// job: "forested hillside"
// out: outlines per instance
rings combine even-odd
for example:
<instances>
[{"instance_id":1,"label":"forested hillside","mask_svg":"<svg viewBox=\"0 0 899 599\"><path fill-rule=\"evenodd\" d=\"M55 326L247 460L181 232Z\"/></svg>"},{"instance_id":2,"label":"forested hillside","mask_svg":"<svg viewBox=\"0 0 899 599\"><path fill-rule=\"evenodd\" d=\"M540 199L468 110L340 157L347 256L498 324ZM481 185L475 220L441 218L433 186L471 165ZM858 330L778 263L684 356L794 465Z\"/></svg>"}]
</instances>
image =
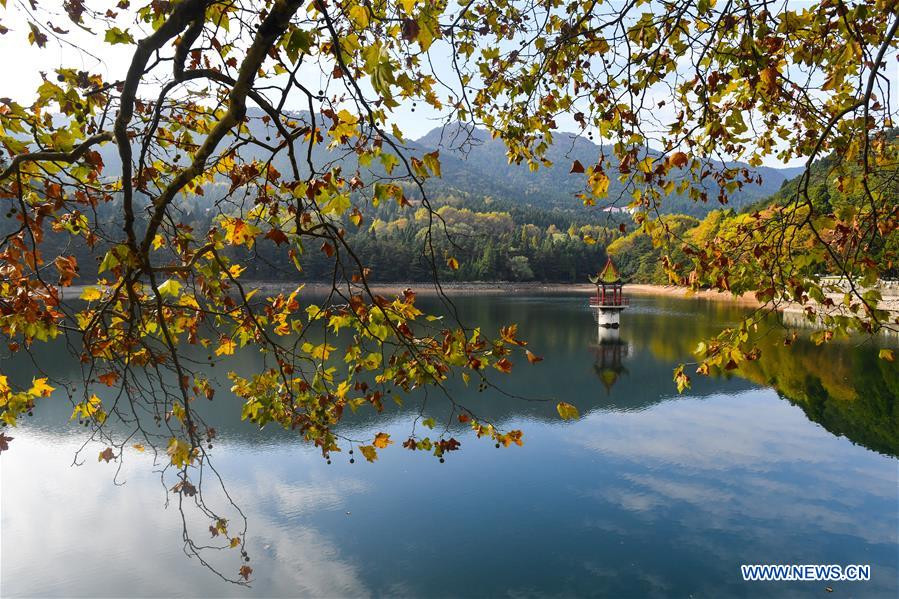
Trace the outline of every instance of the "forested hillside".
<instances>
[{"instance_id":1,"label":"forested hillside","mask_svg":"<svg viewBox=\"0 0 899 599\"><path fill-rule=\"evenodd\" d=\"M798 176L784 183L777 192L739 210L727 209L712 210L701 220L683 215L665 215L658 224L669 227L669 248L655 247L643 230L637 229L613 241L607 249L616 261L624 276L633 281L666 284L672 281L663 264L663 255L667 254L673 264L684 266L692 258L683 251L687 247L717 246L725 252L736 237L747 234L746 225L749 216L759 212L776 216L797 205L800 215L807 215L810 203L814 216L796 222L790 232L794 245L810 247L813 243L814 230L830 230L835 219L852 221L855 215L863 210L870 197L858 183L858 173L832 154L815 163L806 177ZM866 231L868 259L880 264L886 278L899 277L899 237L882 235L877 228ZM838 274L829 255L820 247L818 253L808 254L801 268L808 276ZM888 193L899 196L899 181L880 181L872 176L872 183L877 182L879 194ZM674 283L687 283L682 279L674 279ZM896 140L895 130L889 137ZM839 241L829 237L827 241Z\"/></svg>"},{"instance_id":2,"label":"forested hillside","mask_svg":"<svg viewBox=\"0 0 899 599\"><path fill-rule=\"evenodd\" d=\"M509 164L504 145L480 130L453 125L434 129L417 140L400 142L418 153L439 152L442 176L427 180L424 187L429 203L438 209L436 220L420 209L422 198L419 188L401 181L405 203L370 201L365 213L342 218L345 234L374 281L424 281L432 277L435 265L444 281L488 280L582 282L603 263L608 245L630 281L665 283L666 277L659 261L659 252L634 227L627 206L632 198L616 177L610 180L609 201L600 206L586 206L575 196L583 190L584 175L569 172L573 162L592 163L606 154L608 150L585 138L561 134L547 150L548 165L533 172L523 165ZM327 280L334 274L335 260L319 248L297 248L304 256L303 271L298 275L290 257L278 249L278 240L266 239L249 248L231 249L244 264L246 276L260 279L279 278L285 273L301 280ZM232 197L259 192L232 179L229 183L224 176L199 185L176 200L182 227L202 231L225 218L252 220L249 215L231 211ZM94 276L110 247L104 240L117 238L119 198L113 195L91 208L99 225L92 244L66 248L77 260L80 276ZM745 206L780 189L794 169L762 168L753 171L753 181L731 195L731 206ZM329 160L349 176L358 171L387 175L385 162L360 164L353 152L334 156L320 143L313 150L315 161ZM718 206L714 185L709 187L709 201L699 202L673 195L664 200L664 211L701 216ZM246 126L258 139L278 139L277 131L271 120L257 110L250 110ZM98 148L104 177L120 177L121 169L114 144L106 144ZM183 155L163 145L157 154L146 156L147 168L160 170L184 160ZM313 121L306 112L293 114L297 122L328 129L340 125L339 114ZM680 232L699 222L693 216L667 216ZM50 247L71 243L69 234L62 231L48 233ZM0 231L6 233L19 225L15 207L7 213ZM285 176L291 168L283 152L270 166ZM245 145L238 150L244 160L258 159L259 148ZM77 228L80 216L72 213L68 223ZM308 176L303 161L299 161L299 176ZM458 269L448 266L449 257L458 262Z\"/></svg>"}]
</instances>

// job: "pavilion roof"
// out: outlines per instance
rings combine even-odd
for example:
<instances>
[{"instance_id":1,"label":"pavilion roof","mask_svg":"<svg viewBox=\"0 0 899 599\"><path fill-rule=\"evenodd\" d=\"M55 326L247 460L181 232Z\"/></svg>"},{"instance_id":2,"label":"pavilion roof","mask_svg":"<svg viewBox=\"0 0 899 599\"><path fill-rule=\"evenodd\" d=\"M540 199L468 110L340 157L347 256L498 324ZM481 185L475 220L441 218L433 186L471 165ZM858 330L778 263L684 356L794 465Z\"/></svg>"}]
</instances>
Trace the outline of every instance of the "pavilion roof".
<instances>
[{"instance_id":1,"label":"pavilion roof","mask_svg":"<svg viewBox=\"0 0 899 599\"><path fill-rule=\"evenodd\" d=\"M599 276L598 283L613 284L621 281L620 274L609 256L606 264Z\"/></svg>"}]
</instances>

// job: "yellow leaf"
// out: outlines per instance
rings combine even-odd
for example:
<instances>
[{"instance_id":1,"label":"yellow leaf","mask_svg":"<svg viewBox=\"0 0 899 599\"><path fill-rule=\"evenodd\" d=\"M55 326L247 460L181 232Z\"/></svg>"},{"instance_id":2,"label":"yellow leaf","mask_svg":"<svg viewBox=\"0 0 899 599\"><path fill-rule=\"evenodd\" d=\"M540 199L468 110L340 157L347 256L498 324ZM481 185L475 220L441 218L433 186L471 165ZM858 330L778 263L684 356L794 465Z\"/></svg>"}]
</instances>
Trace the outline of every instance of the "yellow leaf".
<instances>
[{"instance_id":1,"label":"yellow leaf","mask_svg":"<svg viewBox=\"0 0 899 599\"><path fill-rule=\"evenodd\" d=\"M573 420L579 418L579 413L576 407L568 403L564 402L559 402L557 405L557 410L561 418L565 420Z\"/></svg>"},{"instance_id":2,"label":"yellow leaf","mask_svg":"<svg viewBox=\"0 0 899 599\"><path fill-rule=\"evenodd\" d=\"M102 297L102 293L99 289L91 287L86 287L80 295L80 299L87 301L93 301L98 300Z\"/></svg>"},{"instance_id":3,"label":"yellow leaf","mask_svg":"<svg viewBox=\"0 0 899 599\"><path fill-rule=\"evenodd\" d=\"M33 397L49 397L50 395L55 389L47 384L47 378L39 378L33 379L33 383L28 393Z\"/></svg>"},{"instance_id":4,"label":"yellow leaf","mask_svg":"<svg viewBox=\"0 0 899 599\"><path fill-rule=\"evenodd\" d=\"M349 16L357 28L363 28L368 26L369 22L369 15L367 7L361 4L353 5L349 10Z\"/></svg>"},{"instance_id":5,"label":"yellow leaf","mask_svg":"<svg viewBox=\"0 0 899 599\"><path fill-rule=\"evenodd\" d=\"M890 362L894 362L894 355L893 350L884 348L879 351L879 358Z\"/></svg>"},{"instance_id":6,"label":"yellow leaf","mask_svg":"<svg viewBox=\"0 0 899 599\"><path fill-rule=\"evenodd\" d=\"M191 464L193 458L191 454L190 446L184 441L173 437L169 441L166 453L170 456L171 464L179 468Z\"/></svg>"},{"instance_id":7,"label":"yellow leaf","mask_svg":"<svg viewBox=\"0 0 899 599\"><path fill-rule=\"evenodd\" d=\"M139 443L136 443L132 445L133 448L139 452L144 452L145 448L143 444Z\"/></svg>"},{"instance_id":8,"label":"yellow leaf","mask_svg":"<svg viewBox=\"0 0 899 599\"><path fill-rule=\"evenodd\" d=\"M376 449L372 446L359 446L359 449L368 462L374 462L377 458L377 454Z\"/></svg>"},{"instance_id":9,"label":"yellow leaf","mask_svg":"<svg viewBox=\"0 0 899 599\"><path fill-rule=\"evenodd\" d=\"M458 260L454 257L449 257L447 260L447 265L453 270L458 270L459 268L459 264Z\"/></svg>"},{"instance_id":10,"label":"yellow leaf","mask_svg":"<svg viewBox=\"0 0 899 599\"><path fill-rule=\"evenodd\" d=\"M598 198L602 198L606 196L608 191L610 181L607 175L601 171L594 171L589 178L589 184L591 188L592 195Z\"/></svg>"},{"instance_id":11,"label":"yellow leaf","mask_svg":"<svg viewBox=\"0 0 899 599\"><path fill-rule=\"evenodd\" d=\"M232 339L227 337L223 337L220 341L220 345L215 351L215 355L230 355L234 354L236 344Z\"/></svg>"},{"instance_id":12,"label":"yellow leaf","mask_svg":"<svg viewBox=\"0 0 899 599\"><path fill-rule=\"evenodd\" d=\"M181 287L181 283L174 279L168 279L158 287L160 295L164 297L176 297L180 292Z\"/></svg>"}]
</instances>

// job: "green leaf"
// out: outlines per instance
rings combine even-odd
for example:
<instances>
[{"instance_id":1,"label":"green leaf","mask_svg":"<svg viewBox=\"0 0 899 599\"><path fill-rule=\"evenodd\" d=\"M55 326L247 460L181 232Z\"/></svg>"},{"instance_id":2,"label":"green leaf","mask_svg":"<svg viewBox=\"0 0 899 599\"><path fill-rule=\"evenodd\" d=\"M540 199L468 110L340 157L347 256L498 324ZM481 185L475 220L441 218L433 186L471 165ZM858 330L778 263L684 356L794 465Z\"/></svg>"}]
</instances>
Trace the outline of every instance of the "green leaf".
<instances>
[{"instance_id":1,"label":"green leaf","mask_svg":"<svg viewBox=\"0 0 899 599\"><path fill-rule=\"evenodd\" d=\"M126 30L124 31L117 27L113 27L106 31L104 38L105 41L110 44L134 44L136 43L132 35Z\"/></svg>"}]
</instances>

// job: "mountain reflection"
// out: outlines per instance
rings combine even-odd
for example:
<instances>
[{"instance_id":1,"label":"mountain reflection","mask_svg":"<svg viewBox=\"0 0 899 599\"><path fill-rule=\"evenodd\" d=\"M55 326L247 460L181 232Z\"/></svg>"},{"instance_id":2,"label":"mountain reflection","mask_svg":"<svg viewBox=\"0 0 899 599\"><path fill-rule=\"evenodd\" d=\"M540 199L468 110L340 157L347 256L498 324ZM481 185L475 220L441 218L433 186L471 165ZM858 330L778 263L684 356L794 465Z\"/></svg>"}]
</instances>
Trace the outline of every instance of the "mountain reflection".
<instances>
[{"instance_id":1,"label":"mountain reflection","mask_svg":"<svg viewBox=\"0 0 899 599\"><path fill-rule=\"evenodd\" d=\"M760 385L774 388L783 398L800 407L806 416L832 433L879 452L899 456L899 368L878 358L876 347L845 342L818 346L800 341L784 348L782 335L771 334L761 340L762 358L716 377L693 376L693 388L679 396L672 381L672 370L680 361L689 361L696 342L740 320L744 310L727 304L667 298L635 298L617 330L598 330L582 297L454 297L464 323L494 335L503 324L518 323L521 336L544 361L534 366L517 359L512 377L493 376L502 392L465 387L460 381L451 381L447 388L457 401L471 408L479 417L501 424L526 419L559 423L555 407L558 400L574 404L583 415L595 411L641 411L668 400L717 394L736 394ZM225 443L271 443L296 442L295 434L271 426L261 431L241 420L238 399L228 392L227 370L247 374L262 367L263 356L249 347L209 371L220 387L213 401L198 400L196 407ZM468 427L451 418L451 405L432 391L430 398L420 393L403 399L403 405L386 404L384 415L367 406L345 417L342 427L348 431L366 431L410 421L418 413L448 424L450 434L461 435ZM44 402L26 425L56 435L79 434L82 430L69 420L71 405L62 399ZM36 363L53 364L55 377L76 381L81 375L80 366L65 353L62 343L35 347ZM24 383L36 373L22 355L12 371ZM199 362L207 356L203 348L189 348ZM430 311L440 308L434 300L420 299Z\"/></svg>"},{"instance_id":2,"label":"mountain reflection","mask_svg":"<svg viewBox=\"0 0 899 599\"><path fill-rule=\"evenodd\" d=\"M535 365L516 357L512 377L493 377L509 395L453 382L448 392L479 415L524 431L525 446L499 449L465 431L439 394L413 395L379 415L367 407L345 417L343 431L362 439L382 430L398 442L372 464L335 453L330 464L292 432L239 421L240 401L229 393L226 372L258 370L264 357L249 348L214 366L218 387L213 401L197 400L196 407L219 434L209 457L224 485L207 484L203 494L214 499L226 491L247 517L247 546L254 571L253 589L226 584L183 555L181 516L166 504L159 469L167 456L128 451L118 466L97 461L94 444L80 468L69 467L86 431L69 418L72 408L62 395L43 402L23 423L2 463L3 596L342 596L664 596L693 597L821 596L823 585L804 583L744 583L738 575L740 563L870 563L874 578L863 586L834 582L834 595L897 597L897 488L895 403L898 389L896 367L877 358L877 347L847 343L820 347L800 341L785 349L779 330L764 340L762 359L718 377L694 377L693 388L678 396L671 373L700 339L741 318L741 310L728 305L659 298L636 298L622 318L618 337L600 336L583 297L475 297L454 299L465 322L494 335L501 324L518 323L520 335L544 361ZM463 447L444 462L397 447L419 413L448 425ZM36 346L37 363L52 365L55 377L76 380L82 372L57 345ZM19 355L7 370L26 383L35 375L32 363ZM561 400L574 404L582 415L578 421L560 421L554 404ZM187 521L198 540L207 535L208 520L191 511ZM215 563L232 569L237 553L222 552ZM187 348L191 358L203 362L207 351ZM34 577L35 563L46 567Z\"/></svg>"}]
</instances>

